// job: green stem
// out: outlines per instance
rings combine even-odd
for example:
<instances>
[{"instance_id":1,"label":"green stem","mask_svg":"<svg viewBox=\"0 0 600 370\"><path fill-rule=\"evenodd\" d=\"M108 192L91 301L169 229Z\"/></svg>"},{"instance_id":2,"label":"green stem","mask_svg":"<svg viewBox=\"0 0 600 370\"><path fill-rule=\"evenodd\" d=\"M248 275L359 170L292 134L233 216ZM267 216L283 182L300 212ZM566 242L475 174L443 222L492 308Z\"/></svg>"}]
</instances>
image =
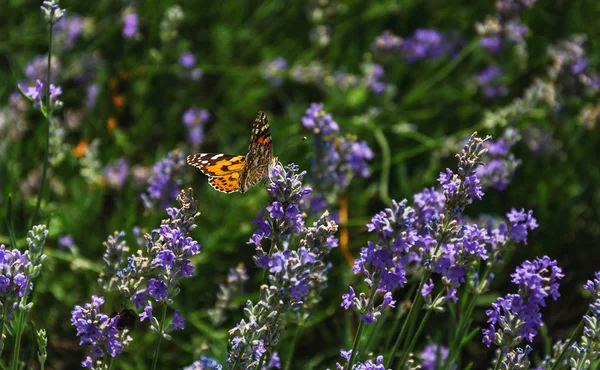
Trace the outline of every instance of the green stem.
<instances>
[{"instance_id":1,"label":"green stem","mask_svg":"<svg viewBox=\"0 0 600 370\"><path fill-rule=\"evenodd\" d=\"M21 343L22 336L26 318L26 311L24 308L27 302L27 297L29 293L29 289L30 283L29 278L27 278L26 285L26 289L19 305L19 313L17 321L15 340L15 344L13 354L13 358L12 369L17 370L18 368Z\"/></svg>"},{"instance_id":2,"label":"green stem","mask_svg":"<svg viewBox=\"0 0 600 370\"><path fill-rule=\"evenodd\" d=\"M4 332L5 320L7 313L7 308L6 304L4 304L2 310L2 316L0 319L0 341L1 345L0 346L0 357L2 353L4 346Z\"/></svg>"},{"instance_id":3,"label":"green stem","mask_svg":"<svg viewBox=\"0 0 600 370\"><path fill-rule=\"evenodd\" d=\"M257 369L261 370L266 356L266 352L261 356Z\"/></svg>"},{"instance_id":4,"label":"green stem","mask_svg":"<svg viewBox=\"0 0 600 370\"><path fill-rule=\"evenodd\" d=\"M570 349L576 337L582 329L585 323L583 319L581 319L577 327L573 332L569 340L565 346L563 346L563 347L560 354L557 358L550 370L555 370L567 351L569 349ZM590 310L586 311L586 315L590 315Z\"/></svg>"},{"instance_id":5,"label":"green stem","mask_svg":"<svg viewBox=\"0 0 600 370\"><path fill-rule=\"evenodd\" d=\"M400 319L405 315L406 311L406 309L404 309L404 304L403 304L401 305L400 305L391 331L386 341L384 349L385 348L389 348L391 344L391 343L394 333L396 333L399 325L400 325ZM411 284L411 287L407 295L408 297L412 296L416 288L416 284Z\"/></svg>"},{"instance_id":6,"label":"green stem","mask_svg":"<svg viewBox=\"0 0 600 370\"><path fill-rule=\"evenodd\" d=\"M292 342L288 350L287 358L285 363L284 370L288 370L290 369L294 354L295 347L300 336L303 332L304 327L300 326L295 332L294 336L293 337Z\"/></svg>"},{"instance_id":7,"label":"green stem","mask_svg":"<svg viewBox=\"0 0 600 370\"><path fill-rule=\"evenodd\" d=\"M167 309L167 305L168 304L164 303L162 312L161 316L161 320L159 323L160 330L159 331L155 349L152 366L152 370L155 370L158 360L161 342L163 336L163 332L165 324Z\"/></svg>"},{"instance_id":8,"label":"green stem","mask_svg":"<svg viewBox=\"0 0 600 370\"><path fill-rule=\"evenodd\" d=\"M46 142L44 160L42 171L42 175L40 181L40 185L34 213L32 219L31 227L33 227L37 220L42 199L46 177L47 169L49 161L49 147L50 129L52 110L50 102L50 92L51 70L52 39L53 35L53 24L49 23L49 40L47 64L47 79L45 89L46 87L46 107L41 107L41 109L48 122L48 125L46 135Z\"/></svg>"},{"instance_id":9,"label":"green stem","mask_svg":"<svg viewBox=\"0 0 600 370\"><path fill-rule=\"evenodd\" d=\"M353 364L355 359L357 355L360 339L365 326L364 321L361 316L359 323L358 329L354 339L353 346L351 352L351 356L348 363L348 369L352 369ZM366 307L366 311L370 310L374 300L376 292L376 290L373 290Z\"/></svg>"},{"instance_id":10,"label":"green stem","mask_svg":"<svg viewBox=\"0 0 600 370\"><path fill-rule=\"evenodd\" d=\"M431 272L429 270L423 277L420 282L419 286L415 293L415 297L412 304L406 319L403 324L399 335L398 336L392 349L388 354L387 358L387 362L384 368L390 368L396 353L406 333L408 326L409 321L412 321L416 310L415 307L419 304L422 297L420 293L424 284L429 278L431 276Z\"/></svg>"},{"instance_id":11,"label":"green stem","mask_svg":"<svg viewBox=\"0 0 600 370\"><path fill-rule=\"evenodd\" d=\"M500 369L500 365L504 357L504 352L501 348L500 351L500 353L495 366L494 369L494 370L498 370Z\"/></svg>"},{"instance_id":12,"label":"green stem","mask_svg":"<svg viewBox=\"0 0 600 370\"><path fill-rule=\"evenodd\" d=\"M399 368L403 368L403 364L408 360L408 357L412 351L421 333L424 328L427 321L430 315L431 315L432 309L429 309L421 321L419 326L415 335L413 336L408 348L404 351L400 361L398 369Z\"/></svg>"},{"instance_id":13,"label":"green stem","mask_svg":"<svg viewBox=\"0 0 600 370\"><path fill-rule=\"evenodd\" d=\"M241 354L243 349L243 347L241 351L240 349L240 352L236 358L236 360L233 365L232 370L235 370L237 367L239 363L241 356Z\"/></svg>"}]
</instances>

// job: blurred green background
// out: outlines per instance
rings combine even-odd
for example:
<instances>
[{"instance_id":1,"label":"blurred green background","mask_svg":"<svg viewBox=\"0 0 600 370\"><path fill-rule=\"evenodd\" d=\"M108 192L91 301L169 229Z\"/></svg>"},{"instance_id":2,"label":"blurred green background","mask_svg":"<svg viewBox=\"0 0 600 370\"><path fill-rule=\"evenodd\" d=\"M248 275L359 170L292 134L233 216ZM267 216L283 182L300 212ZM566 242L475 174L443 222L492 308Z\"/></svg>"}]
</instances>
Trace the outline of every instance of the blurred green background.
<instances>
[{"instance_id":1,"label":"blurred green background","mask_svg":"<svg viewBox=\"0 0 600 370\"><path fill-rule=\"evenodd\" d=\"M452 154L473 131L498 138L510 127L518 130L522 137L512 150L521 163L505 191L487 189L485 198L468 209L468 215L504 215L511 207L533 209L540 225L529 238L529 243L508 259L507 272L524 259L545 254L557 259L567 275L561 291L562 298L544 310L548 338L555 340L568 334L587 306L579 288L600 266L600 172L599 168L600 142L596 121L599 100L596 92L570 93L548 75L553 62L547 48L576 34L585 35L587 69L593 74L600 61L600 2L582 0L538 2L520 17L529 28L524 51L510 46L495 54L481 48L475 24L496 13L495 1L231 1L60 1L70 17L80 16L79 34L72 43L66 30L52 48L58 65L54 82L63 88L64 107L59 113L63 130L56 146L65 157L51 166L41 216L49 224L48 257L36 285L31 318L36 328L47 327L49 339L49 369L77 368L84 356L69 320L73 305L87 303L91 294L101 294L97 283L106 237L116 230L126 230L129 247L136 248L133 226L152 231L166 215L163 210L145 211L141 198L151 166L176 147L186 154L202 152L246 153L251 125L258 110L264 110L270 118L275 153L283 163L295 163L310 171L313 149L301 119L312 102L321 102L340 126L340 131L366 141L375 153L369 178L355 178L344 193L348 200L349 250L355 257L368 238L365 223L393 199L400 200L435 184L440 170L457 166ZM260 277L252 262L253 248L246 243L255 228L250 222L266 202L266 193L260 186L244 194L225 195L210 188L198 170L184 167L183 187L193 187L201 213L193 237L202 244L202 253L193 260L197 275L183 283L175 305L188 320L185 331L176 333L172 342L163 343L162 368L181 368L205 353L223 361L227 351L228 331L242 316L241 308L230 311L227 321L215 330L206 315L229 268L243 262L252 276L237 304L256 299ZM14 223L21 244L33 213L43 158L46 122L38 112L14 102L17 83L33 84L26 71L36 56L48 53L47 28L39 11L40 1L4 0L0 4L0 204L3 220L12 194ZM333 254L330 282L310 327L302 329L291 368L334 367L340 348L349 348L356 320L339 306L341 294L357 280L338 248ZM373 47L376 38L388 29L406 40L420 27L454 36L460 46L448 56L410 62L399 56L381 57ZM556 87L556 106L538 102L489 126L488 117L512 106L538 78ZM133 332L134 342L118 362L118 369L142 369L148 364L153 337L142 322ZM335 79L338 71L364 81L366 67L375 63L382 65L387 88L377 95L362 82L347 86ZM477 74L491 64L504 70L499 82L508 89L506 95L488 99L475 82ZM212 117L202 125L204 136L201 145L191 145L182 117L189 108L206 109ZM123 186L109 186L102 170L124 157L131 167ZM464 356L478 365L488 356L477 338ZM123 36L123 17L137 13L140 22L133 38ZM494 288L501 293L512 291L506 275L498 274ZM294 329L284 332L279 353L285 359ZM187 51L196 57L193 69L182 66L178 60ZM26 331L23 354L35 353L34 337ZM57 239L70 234L77 247L74 251L60 246ZM273 74L268 64L280 56L288 67ZM90 85L98 86L94 105L85 105ZM5 222L0 223L0 243L9 244ZM107 311L119 309L120 301L108 298ZM537 144L553 148L540 154L531 149ZM201 79L192 77L194 68L201 70ZM328 208L338 211L335 199Z\"/></svg>"}]
</instances>

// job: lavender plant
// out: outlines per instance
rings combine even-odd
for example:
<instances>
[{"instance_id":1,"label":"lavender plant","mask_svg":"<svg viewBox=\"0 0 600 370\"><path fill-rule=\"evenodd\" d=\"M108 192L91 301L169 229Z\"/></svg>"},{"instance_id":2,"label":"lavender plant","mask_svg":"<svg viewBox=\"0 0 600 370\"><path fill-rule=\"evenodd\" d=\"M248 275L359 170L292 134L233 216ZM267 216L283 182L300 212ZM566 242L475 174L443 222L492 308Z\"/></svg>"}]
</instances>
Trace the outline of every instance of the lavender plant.
<instances>
[{"instance_id":1,"label":"lavender plant","mask_svg":"<svg viewBox=\"0 0 600 370\"><path fill-rule=\"evenodd\" d=\"M248 243L255 245L256 253L254 257L256 265L264 270L263 284L260 288L260 300L256 303L248 301L244 310L246 318L230 330L231 340L231 348L227 358L228 368L262 369L263 365L271 366L274 356L274 349L284 328L283 321L286 316L292 313L304 320L303 311L307 312L319 298L319 293L327 279L328 264L324 261L331 249L337 247L337 241L333 235L337 229L335 222L327 220L327 212L311 227L305 227L304 218L299 208L299 203L311 192L310 188L303 187L302 181L306 172L297 173L298 167L294 165L283 167L279 165L271 171L271 183L267 189L270 199L266 212L261 211L253 222L258 228ZM269 246L268 252L263 249L263 239ZM293 240L297 240L297 249L291 249Z\"/></svg>"},{"instance_id":2,"label":"lavender plant","mask_svg":"<svg viewBox=\"0 0 600 370\"><path fill-rule=\"evenodd\" d=\"M162 339L171 340L171 331L184 329L184 319L178 310L174 310L170 324L167 324L167 311L173 300L180 293L179 280L193 276L194 269L189 258L200 252L200 245L187 234L196 228L195 219L198 215L197 204L190 189L186 192L182 190L177 197L180 208L167 208L168 219L163 220L159 228L144 236L146 243L143 248L127 258L127 265L123 267L129 248L123 239L124 233L115 232L104 244L106 248L103 271L99 278L99 282L105 293L118 292L123 298L131 300L137 309L143 310L139 315L140 321L149 320L150 330L157 335L152 367L156 368ZM78 305L72 313L72 325L77 327L80 344L92 346L91 356L84 361L83 365L92 369L103 368L112 364L112 359L118 355L131 339L126 335L128 330L118 330L120 316L110 317L100 311L105 298L93 296L92 303L82 307ZM162 306L159 318L153 315L157 305ZM95 334L91 337L86 335L91 332ZM105 356L105 351L110 357Z\"/></svg>"}]
</instances>

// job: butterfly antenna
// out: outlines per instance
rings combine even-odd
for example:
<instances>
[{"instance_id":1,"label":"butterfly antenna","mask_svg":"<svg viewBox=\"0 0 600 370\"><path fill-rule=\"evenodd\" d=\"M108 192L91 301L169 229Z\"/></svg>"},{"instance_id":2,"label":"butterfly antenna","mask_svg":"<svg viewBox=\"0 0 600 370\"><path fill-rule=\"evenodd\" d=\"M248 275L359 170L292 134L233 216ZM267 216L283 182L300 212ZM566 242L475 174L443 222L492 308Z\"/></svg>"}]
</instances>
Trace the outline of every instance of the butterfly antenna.
<instances>
[{"instance_id":1,"label":"butterfly antenna","mask_svg":"<svg viewBox=\"0 0 600 370\"><path fill-rule=\"evenodd\" d=\"M308 140L307 136L303 136L300 140L292 141L291 141L290 145L286 145L286 146L284 149L277 153L277 157L278 156L282 153L303 143Z\"/></svg>"}]
</instances>

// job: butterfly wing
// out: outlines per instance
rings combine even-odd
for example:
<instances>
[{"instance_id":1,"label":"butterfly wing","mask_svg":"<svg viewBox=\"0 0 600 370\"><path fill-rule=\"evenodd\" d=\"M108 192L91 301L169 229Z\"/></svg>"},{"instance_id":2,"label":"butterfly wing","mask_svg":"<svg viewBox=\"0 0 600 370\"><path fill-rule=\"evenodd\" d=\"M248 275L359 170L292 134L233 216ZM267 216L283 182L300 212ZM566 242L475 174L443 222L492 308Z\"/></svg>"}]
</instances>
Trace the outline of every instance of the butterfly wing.
<instances>
[{"instance_id":1,"label":"butterfly wing","mask_svg":"<svg viewBox=\"0 0 600 370\"><path fill-rule=\"evenodd\" d=\"M241 174L240 182L241 191L244 192L251 187L262 180L267 176L269 167L273 159L273 152L272 141L269 122L265 113L260 111L255 120L252 129L251 141Z\"/></svg>"},{"instance_id":2,"label":"butterfly wing","mask_svg":"<svg viewBox=\"0 0 600 370\"><path fill-rule=\"evenodd\" d=\"M212 187L218 191L226 193L230 193L235 192L240 190L239 177L239 172L235 172L221 177L212 177L209 179L209 183Z\"/></svg>"},{"instance_id":3,"label":"butterfly wing","mask_svg":"<svg viewBox=\"0 0 600 370\"><path fill-rule=\"evenodd\" d=\"M199 169L208 176L214 177L218 177L240 172L245 162L245 157L240 155L219 154L213 153L200 153L187 156L187 163Z\"/></svg>"}]
</instances>

